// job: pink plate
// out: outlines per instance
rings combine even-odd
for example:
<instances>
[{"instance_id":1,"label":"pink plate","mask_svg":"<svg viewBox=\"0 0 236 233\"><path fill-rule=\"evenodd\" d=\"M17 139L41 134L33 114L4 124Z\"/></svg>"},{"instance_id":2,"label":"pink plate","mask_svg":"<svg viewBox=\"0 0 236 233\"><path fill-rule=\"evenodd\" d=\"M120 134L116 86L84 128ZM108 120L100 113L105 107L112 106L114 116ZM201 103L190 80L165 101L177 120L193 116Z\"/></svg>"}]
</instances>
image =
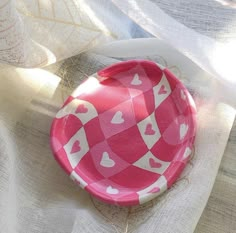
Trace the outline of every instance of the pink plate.
<instances>
[{"instance_id":1,"label":"pink plate","mask_svg":"<svg viewBox=\"0 0 236 233\"><path fill-rule=\"evenodd\" d=\"M182 171L190 157L196 132L196 110L194 102L186 88L169 70L150 61L138 60L121 62L106 68L91 76L74 91L57 114L53 122L51 130L51 146L56 159L68 175L78 184L94 196L107 203L119 205L137 205L148 201L159 195L173 184Z\"/></svg>"}]
</instances>

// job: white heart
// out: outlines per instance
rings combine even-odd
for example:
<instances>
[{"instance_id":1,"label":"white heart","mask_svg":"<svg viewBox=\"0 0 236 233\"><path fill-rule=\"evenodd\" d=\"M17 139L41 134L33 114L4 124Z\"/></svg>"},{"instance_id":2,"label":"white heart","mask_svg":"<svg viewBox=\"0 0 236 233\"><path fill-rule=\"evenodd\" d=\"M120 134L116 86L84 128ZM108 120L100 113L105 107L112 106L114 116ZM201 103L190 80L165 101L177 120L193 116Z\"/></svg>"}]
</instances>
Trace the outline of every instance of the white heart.
<instances>
[{"instance_id":1,"label":"white heart","mask_svg":"<svg viewBox=\"0 0 236 233\"><path fill-rule=\"evenodd\" d=\"M135 74L133 80L131 82L132 85L141 85L142 83L142 79L141 81L138 74Z\"/></svg>"},{"instance_id":2,"label":"white heart","mask_svg":"<svg viewBox=\"0 0 236 233\"><path fill-rule=\"evenodd\" d=\"M190 154L191 156L192 151L188 146L185 150L184 154L183 155L183 159L186 159Z\"/></svg>"},{"instance_id":3,"label":"white heart","mask_svg":"<svg viewBox=\"0 0 236 233\"><path fill-rule=\"evenodd\" d=\"M116 124L120 124L124 122L123 116L121 115L123 115L121 111L117 111L113 117L111 121L111 123Z\"/></svg>"},{"instance_id":4,"label":"white heart","mask_svg":"<svg viewBox=\"0 0 236 233\"><path fill-rule=\"evenodd\" d=\"M115 161L110 158L108 153L107 152L103 152L102 158L100 162L100 165L104 167L113 167L115 165Z\"/></svg>"},{"instance_id":5,"label":"white heart","mask_svg":"<svg viewBox=\"0 0 236 233\"><path fill-rule=\"evenodd\" d=\"M107 193L110 194L118 194L119 192L119 190L115 188L111 187L113 186L108 186L106 190Z\"/></svg>"},{"instance_id":6,"label":"white heart","mask_svg":"<svg viewBox=\"0 0 236 233\"><path fill-rule=\"evenodd\" d=\"M183 90L181 88L181 90L180 94L182 99L185 100L186 100L186 96Z\"/></svg>"},{"instance_id":7,"label":"white heart","mask_svg":"<svg viewBox=\"0 0 236 233\"><path fill-rule=\"evenodd\" d=\"M187 133L189 126L186 124L184 123L180 125L180 140L182 140L185 136Z\"/></svg>"}]
</instances>

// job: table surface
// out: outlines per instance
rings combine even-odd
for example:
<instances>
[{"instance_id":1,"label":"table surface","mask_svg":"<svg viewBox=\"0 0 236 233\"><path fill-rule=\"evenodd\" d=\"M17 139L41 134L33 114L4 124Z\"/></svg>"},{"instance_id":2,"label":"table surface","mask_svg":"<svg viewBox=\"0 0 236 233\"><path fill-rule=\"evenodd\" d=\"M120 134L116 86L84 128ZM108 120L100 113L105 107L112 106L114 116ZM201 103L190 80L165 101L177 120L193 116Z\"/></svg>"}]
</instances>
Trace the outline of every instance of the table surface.
<instances>
[{"instance_id":1,"label":"table surface","mask_svg":"<svg viewBox=\"0 0 236 233\"><path fill-rule=\"evenodd\" d=\"M219 170L211 195L209 199L206 207L200 219L196 229L195 233L236 233L236 121L235 119L233 127L231 131L227 146L223 157L221 163Z\"/></svg>"}]
</instances>

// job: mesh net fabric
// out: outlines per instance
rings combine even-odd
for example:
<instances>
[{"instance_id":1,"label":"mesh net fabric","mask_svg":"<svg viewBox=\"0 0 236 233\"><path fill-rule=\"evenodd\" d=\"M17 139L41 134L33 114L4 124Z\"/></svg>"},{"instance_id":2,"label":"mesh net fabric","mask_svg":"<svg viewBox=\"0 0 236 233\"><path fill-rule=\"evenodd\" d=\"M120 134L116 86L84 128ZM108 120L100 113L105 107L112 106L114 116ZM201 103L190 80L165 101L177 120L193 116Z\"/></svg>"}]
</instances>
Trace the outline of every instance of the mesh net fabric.
<instances>
[{"instance_id":1,"label":"mesh net fabric","mask_svg":"<svg viewBox=\"0 0 236 233\"><path fill-rule=\"evenodd\" d=\"M0 57L1 61L0 80L0 129L0 206L1 210L0 223L1 231L5 233L29 233L126 232L173 232L186 233L193 232L209 196L228 137L234 117L234 110L223 103L222 94L226 93L232 105L233 95L221 85L234 80L233 71L227 74L227 66L211 66L212 56L211 52L216 48L223 52L222 60L216 62L220 63L233 54L235 39L235 5L225 3L234 1L189 1L185 0L173 1L121 1L89 0L57 1L5 0L0 3ZM96 46L101 46L110 41L153 36L166 41L167 45L160 44L156 47L157 55L146 57L145 51L140 49L140 57L153 60L167 67L183 81L193 96L198 108L198 133L195 148L195 155L180 179L173 188L159 198L143 206L128 208L123 208L102 204L75 186L58 166L52 156L49 146L49 132L51 121L67 96L89 75L104 67L125 58L116 58L88 53L72 57ZM8 67L6 64L30 68L44 66L52 63L56 63L43 69L25 69ZM218 75L219 82L208 74L209 70L214 75ZM215 67L222 67L221 73ZM196 65L191 60L200 65L203 69ZM227 51L223 49L230 44Z\"/></svg>"},{"instance_id":2,"label":"mesh net fabric","mask_svg":"<svg viewBox=\"0 0 236 233\"><path fill-rule=\"evenodd\" d=\"M150 0L154 3L176 20L188 27L202 34L220 41L225 42L236 38L236 32L235 34L236 24L236 11L235 9L236 5L234 5L233 1L225 1L221 0L207 1L202 0L198 1L190 0L191 1L186 0L174 1L169 0L165 1L157 0Z\"/></svg>"},{"instance_id":3,"label":"mesh net fabric","mask_svg":"<svg viewBox=\"0 0 236 233\"><path fill-rule=\"evenodd\" d=\"M234 110L221 103L216 103L214 99L215 82L202 71L195 66L175 54L177 62L172 62L174 53L171 53L172 58L166 54L163 54L148 58L166 66L181 79L193 95L198 111L198 133L195 145L195 152L194 156L182 175L173 188L160 197L139 207L123 208L104 204L91 197L85 192L76 186L62 170L53 158L49 145L49 135L50 123L65 99L88 75L92 74L102 67L120 61L93 54L77 56L66 60L61 64L56 64L47 68L47 72L41 69L5 69L1 71L1 98L0 103L1 141L0 145L1 151L1 176L0 181L1 187L0 191L2 215L0 223L5 232L59 233L72 232L141 232L145 231L150 232L171 232L188 233L193 231L208 199L224 149L234 117ZM190 69L181 69L181 62ZM18 84L20 79L22 85Z\"/></svg>"}]
</instances>

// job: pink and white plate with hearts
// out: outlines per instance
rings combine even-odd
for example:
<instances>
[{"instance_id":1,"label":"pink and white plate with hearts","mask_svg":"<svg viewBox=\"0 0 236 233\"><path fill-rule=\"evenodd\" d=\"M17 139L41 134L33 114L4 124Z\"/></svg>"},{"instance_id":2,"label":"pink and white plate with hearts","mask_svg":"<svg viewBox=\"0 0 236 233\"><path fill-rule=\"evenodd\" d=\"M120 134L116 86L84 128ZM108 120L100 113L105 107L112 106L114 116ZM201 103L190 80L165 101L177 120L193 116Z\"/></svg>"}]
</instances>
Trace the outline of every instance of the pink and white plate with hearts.
<instances>
[{"instance_id":1,"label":"pink and white plate with hearts","mask_svg":"<svg viewBox=\"0 0 236 233\"><path fill-rule=\"evenodd\" d=\"M192 151L196 132L196 108L193 100L186 88L169 70L151 61L139 60L132 60L124 62L119 62L102 70L91 76L76 89L66 101L53 120L51 131L51 146L56 159L69 176L84 189L99 199L107 203L126 206L142 204L154 198L171 186L179 176L189 159Z\"/></svg>"}]
</instances>

